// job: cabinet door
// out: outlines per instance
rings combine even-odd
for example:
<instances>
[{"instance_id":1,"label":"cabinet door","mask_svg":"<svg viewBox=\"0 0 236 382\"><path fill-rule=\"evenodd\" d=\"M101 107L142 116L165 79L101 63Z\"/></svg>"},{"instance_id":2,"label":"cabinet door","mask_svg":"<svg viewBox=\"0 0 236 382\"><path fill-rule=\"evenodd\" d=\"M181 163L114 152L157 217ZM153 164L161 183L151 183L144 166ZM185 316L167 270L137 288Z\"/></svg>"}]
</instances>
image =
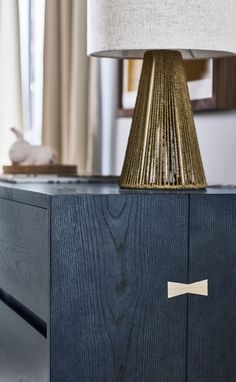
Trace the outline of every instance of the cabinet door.
<instances>
[{"instance_id":1,"label":"cabinet door","mask_svg":"<svg viewBox=\"0 0 236 382\"><path fill-rule=\"evenodd\" d=\"M186 331L187 301L186 296L167 300L167 281L187 282L188 237L188 195L141 195L83 196L72 198L54 198L51 207L52 214L51 301L52 310L51 323L51 348L52 382L117 382L186 382Z\"/></svg>"},{"instance_id":2,"label":"cabinet door","mask_svg":"<svg viewBox=\"0 0 236 382\"><path fill-rule=\"evenodd\" d=\"M49 240L48 211L45 209L11 201L0 199L0 288L13 297L45 321L49 322Z\"/></svg>"},{"instance_id":3,"label":"cabinet door","mask_svg":"<svg viewBox=\"0 0 236 382\"><path fill-rule=\"evenodd\" d=\"M204 297L188 295L188 339L187 343L188 349L188 382L236 382L236 376L236 195L196 195L191 197L190 220L190 233L189 276L190 282L208 279L209 285L209 297Z\"/></svg>"},{"instance_id":4,"label":"cabinet door","mask_svg":"<svg viewBox=\"0 0 236 382\"><path fill-rule=\"evenodd\" d=\"M46 339L28 324L18 315L0 301L0 382L50 382L50 369L49 360L50 356L49 339Z\"/></svg>"}]
</instances>

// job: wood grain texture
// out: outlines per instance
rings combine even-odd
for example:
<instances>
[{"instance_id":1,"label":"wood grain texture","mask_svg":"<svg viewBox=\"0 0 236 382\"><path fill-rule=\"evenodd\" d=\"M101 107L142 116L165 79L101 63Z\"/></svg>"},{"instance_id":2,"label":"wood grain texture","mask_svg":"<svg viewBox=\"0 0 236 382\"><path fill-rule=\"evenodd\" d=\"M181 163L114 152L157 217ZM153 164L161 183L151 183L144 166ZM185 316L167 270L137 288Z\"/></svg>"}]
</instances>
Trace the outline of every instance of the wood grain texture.
<instances>
[{"instance_id":1,"label":"wood grain texture","mask_svg":"<svg viewBox=\"0 0 236 382\"><path fill-rule=\"evenodd\" d=\"M190 228L191 233L190 241L189 275L190 283L201 279L209 279L209 295L206 299L196 296L189 296L188 345L188 368L187 381L192 382L236 382L236 272L236 197L231 195L207 196L195 196L191 195Z\"/></svg>"},{"instance_id":2,"label":"wood grain texture","mask_svg":"<svg viewBox=\"0 0 236 382\"><path fill-rule=\"evenodd\" d=\"M51 209L52 232L51 277L51 382L180 382L185 382L186 364L186 327L187 301L185 296L169 301L167 295L167 280L171 279L187 282L187 262L188 242L187 238L188 212L188 195L116 196L80 196L75 197L53 197Z\"/></svg>"},{"instance_id":3,"label":"wood grain texture","mask_svg":"<svg viewBox=\"0 0 236 382\"><path fill-rule=\"evenodd\" d=\"M136 195L156 196L160 195L171 196L196 194L201 195L214 195L223 194L221 195L229 194L236 195L236 187L209 187L205 190L196 190L192 191L188 190L138 190L120 189L117 183L109 183L99 182L95 183L83 182L79 184L11 184L0 182L0 198L4 199L8 199L26 204L32 204L39 207L47 209L50 205L51 198L58 195L69 195L73 196L80 195L121 195L125 196L127 195L131 196Z\"/></svg>"},{"instance_id":4,"label":"wood grain texture","mask_svg":"<svg viewBox=\"0 0 236 382\"><path fill-rule=\"evenodd\" d=\"M45 338L47 338L47 323L44 321L33 312L26 307L13 297L0 288L0 302L4 303L4 304L20 317L26 321L24 322L26 322Z\"/></svg>"},{"instance_id":5,"label":"wood grain texture","mask_svg":"<svg viewBox=\"0 0 236 382\"><path fill-rule=\"evenodd\" d=\"M20 203L22 203L47 209L50 203L50 197L45 189L42 189L42 185L38 184L31 185L27 184L12 184L5 182L0 182L0 199L3 199Z\"/></svg>"},{"instance_id":6,"label":"wood grain texture","mask_svg":"<svg viewBox=\"0 0 236 382\"><path fill-rule=\"evenodd\" d=\"M77 166L75 165L68 165L54 164L50 164L48 165L15 165L3 166L3 170L4 174L28 174L33 175L31 174L38 175L76 175L77 173Z\"/></svg>"},{"instance_id":7,"label":"wood grain texture","mask_svg":"<svg viewBox=\"0 0 236 382\"><path fill-rule=\"evenodd\" d=\"M51 232L51 331L47 340L42 337L20 317L0 302L0 382L49 382L49 347L51 342L51 382L236 382L236 275L236 188L212 188L205 191L190 192L122 191L115 185L84 184L79 186L66 185L34 185L0 187L0 287L4 285L4 289L41 317L48 315L48 311L41 314L41 308L49 307L49 286L44 278L49 268L44 264L45 257L49 260L49 227ZM189 295L168 300L167 281L190 284L205 279L209 280L209 297ZM43 196L50 211L28 205L33 201L40 204ZM24 200L26 204L11 202L1 198L6 196ZM47 223L51 212L51 228Z\"/></svg>"},{"instance_id":8,"label":"wood grain texture","mask_svg":"<svg viewBox=\"0 0 236 382\"><path fill-rule=\"evenodd\" d=\"M0 382L50 382L49 363L49 358L50 354L49 349L49 341L44 338L39 334L21 318L0 301Z\"/></svg>"},{"instance_id":9,"label":"wood grain texture","mask_svg":"<svg viewBox=\"0 0 236 382\"><path fill-rule=\"evenodd\" d=\"M48 322L49 318L49 257L48 214L46 210L27 205L22 204L0 199L0 287L7 293L11 295L29 309L45 321Z\"/></svg>"},{"instance_id":10,"label":"wood grain texture","mask_svg":"<svg viewBox=\"0 0 236 382\"><path fill-rule=\"evenodd\" d=\"M236 109L236 56L226 58L218 59L215 60L214 71L214 78L219 80L215 80L214 85L214 91L216 102L216 110L223 110Z\"/></svg>"}]
</instances>

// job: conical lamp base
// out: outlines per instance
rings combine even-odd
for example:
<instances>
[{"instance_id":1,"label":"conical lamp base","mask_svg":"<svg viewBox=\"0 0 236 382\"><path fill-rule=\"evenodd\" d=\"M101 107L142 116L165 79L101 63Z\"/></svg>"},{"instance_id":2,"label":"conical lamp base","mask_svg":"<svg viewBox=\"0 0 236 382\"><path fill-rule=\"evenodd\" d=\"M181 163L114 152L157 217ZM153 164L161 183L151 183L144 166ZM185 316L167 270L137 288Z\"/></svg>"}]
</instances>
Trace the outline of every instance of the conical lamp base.
<instances>
[{"instance_id":1,"label":"conical lamp base","mask_svg":"<svg viewBox=\"0 0 236 382\"><path fill-rule=\"evenodd\" d=\"M124 188L145 189L199 189L206 188L206 182L197 138L182 57L179 52L167 51L149 51L145 55L143 67L128 145L120 182L120 187Z\"/></svg>"}]
</instances>

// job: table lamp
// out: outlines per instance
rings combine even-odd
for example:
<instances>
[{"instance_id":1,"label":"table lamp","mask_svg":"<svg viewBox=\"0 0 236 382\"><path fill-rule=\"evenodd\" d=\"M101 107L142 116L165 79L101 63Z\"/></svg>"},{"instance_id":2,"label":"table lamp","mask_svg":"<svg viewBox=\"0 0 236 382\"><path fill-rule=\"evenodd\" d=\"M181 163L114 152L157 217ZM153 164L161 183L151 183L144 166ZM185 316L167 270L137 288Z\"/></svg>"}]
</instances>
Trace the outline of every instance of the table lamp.
<instances>
[{"instance_id":1,"label":"table lamp","mask_svg":"<svg viewBox=\"0 0 236 382\"><path fill-rule=\"evenodd\" d=\"M122 58L144 58L143 66L127 149L120 181L121 188L150 189L200 189L206 187L206 180L202 163L183 63L183 59L197 59L221 57L236 52L236 0L230 0L165 0L88 0L88 54L99 57Z\"/></svg>"}]
</instances>

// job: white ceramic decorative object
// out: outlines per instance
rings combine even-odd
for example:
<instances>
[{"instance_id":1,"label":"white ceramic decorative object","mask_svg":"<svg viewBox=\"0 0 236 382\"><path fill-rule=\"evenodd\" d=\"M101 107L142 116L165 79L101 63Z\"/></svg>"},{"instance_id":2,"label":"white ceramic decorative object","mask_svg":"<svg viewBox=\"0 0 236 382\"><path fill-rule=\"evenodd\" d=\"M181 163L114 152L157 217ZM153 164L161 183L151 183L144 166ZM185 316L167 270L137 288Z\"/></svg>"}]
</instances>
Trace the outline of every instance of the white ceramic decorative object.
<instances>
[{"instance_id":1,"label":"white ceramic decorative object","mask_svg":"<svg viewBox=\"0 0 236 382\"><path fill-rule=\"evenodd\" d=\"M56 162L56 158L57 156L53 149L49 147L43 146L38 146L32 145L24 139L22 134L14 127L10 129L16 136L17 140L11 147L9 151L9 157L13 164L24 165L45 165L52 164Z\"/></svg>"}]
</instances>

